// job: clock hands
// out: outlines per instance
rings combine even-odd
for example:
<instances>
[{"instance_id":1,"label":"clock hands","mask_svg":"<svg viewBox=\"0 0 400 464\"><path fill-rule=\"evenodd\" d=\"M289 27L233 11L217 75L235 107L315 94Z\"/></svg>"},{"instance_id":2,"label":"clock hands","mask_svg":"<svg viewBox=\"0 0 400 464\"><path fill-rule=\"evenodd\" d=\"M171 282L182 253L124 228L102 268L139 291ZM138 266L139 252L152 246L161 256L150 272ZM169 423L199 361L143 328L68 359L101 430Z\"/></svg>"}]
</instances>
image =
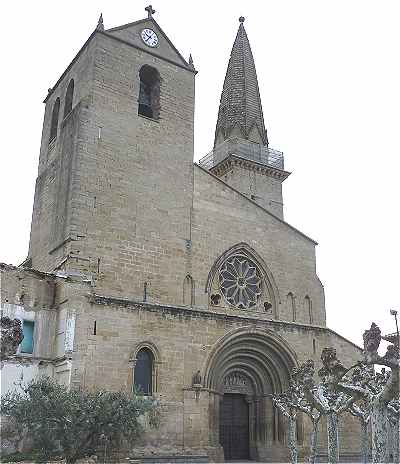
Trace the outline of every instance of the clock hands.
<instances>
[{"instance_id":1,"label":"clock hands","mask_svg":"<svg viewBox=\"0 0 400 464\"><path fill-rule=\"evenodd\" d=\"M148 29L144 29L141 34L142 38L142 39L147 45L151 47L155 47L156 46L158 42L158 38L156 34L152 30Z\"/></svg>"}]
</instances>

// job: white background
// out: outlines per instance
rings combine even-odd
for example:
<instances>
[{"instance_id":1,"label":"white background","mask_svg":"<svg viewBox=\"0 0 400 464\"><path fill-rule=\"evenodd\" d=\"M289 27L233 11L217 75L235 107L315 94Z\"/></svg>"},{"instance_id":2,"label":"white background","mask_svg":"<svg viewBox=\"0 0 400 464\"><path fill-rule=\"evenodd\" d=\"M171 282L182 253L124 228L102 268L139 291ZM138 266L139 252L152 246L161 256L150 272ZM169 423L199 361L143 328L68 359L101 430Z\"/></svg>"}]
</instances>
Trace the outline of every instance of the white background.
<instances>
[{"instance_id":1,"label":"white background","mask_svg":"<svg viewBox=\"0 0 400 464\"><path fill-rule=\"evenodd\" d=\"M354 341L361 344L361 334L374 320L386 331L395 332L394 321L389 314L390 307L400 309L399 288L399 192L400 144L399 140L400 104L400 2L396 0L325 0L201 1L154 0L155 18L185 58L192 53L197 70L196 91L195 160L207 153L212 145L220 95L229 56L241 15L246 17L245 25L255 58L267 129L271 147L285 151L286 169L294 172L284 184L285 219L321 244L317 248L317 272L325 287L328 326ZM144 1L42 1L1 2L2 70L0 74L2 120L0 170L0 261L19 265L27 255L31 214L44 108L42 100L96 26L99 13L103 12L106 29L146 17Z\"/></svg>"}]
</instances>

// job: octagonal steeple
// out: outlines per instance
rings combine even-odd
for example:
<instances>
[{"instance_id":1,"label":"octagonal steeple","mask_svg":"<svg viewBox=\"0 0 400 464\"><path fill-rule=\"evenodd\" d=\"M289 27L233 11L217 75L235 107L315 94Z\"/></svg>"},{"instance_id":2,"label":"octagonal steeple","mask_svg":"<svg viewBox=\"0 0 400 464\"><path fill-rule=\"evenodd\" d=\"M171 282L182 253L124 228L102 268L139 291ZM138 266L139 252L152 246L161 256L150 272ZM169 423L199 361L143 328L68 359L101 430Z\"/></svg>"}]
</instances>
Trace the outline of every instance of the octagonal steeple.
<instances>
[{"instance_id":1,"label":"octagonal steeple","mask_svg":"<svg viewBox=\"0 0 400 464\"><path fill-rule=\"evenodd\" d=\"M232 49L227 69L220 102L218 117L215 134L214 147L233 136L242 138L259 144L268 145L267 133L266 133L255 65L249 41L244 26L244 17L239 18L240 24Z\"/></svg>"}]
</instances>

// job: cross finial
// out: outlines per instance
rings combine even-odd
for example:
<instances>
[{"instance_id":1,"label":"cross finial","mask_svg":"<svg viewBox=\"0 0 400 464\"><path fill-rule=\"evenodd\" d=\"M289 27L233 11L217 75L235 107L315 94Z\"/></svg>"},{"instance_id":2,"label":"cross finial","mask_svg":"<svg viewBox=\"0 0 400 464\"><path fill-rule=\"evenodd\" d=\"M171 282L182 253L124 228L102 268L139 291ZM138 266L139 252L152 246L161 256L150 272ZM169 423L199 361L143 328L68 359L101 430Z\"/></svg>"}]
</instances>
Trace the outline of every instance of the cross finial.
<instances>
[{"instance_id":1,"label":"cross finial","mask_svg":"<svg viewBox=\"0 0 400 464\"><path fill-rule=\"evenodd\" d=\"M243 16L240 16L239 18L239 22L242 23L244 23L245 19Z\"/></svg>"},{"instance_id":2,"label":"cross finial","mask_svg":"<svg viewBox=\"0 0 400 464\"><path fill-rule=\"evenodd\" d=\"M145 12L146 10L148 14L148 18L152 18L152 15L157 12L153 9L152 5L148 5L145 9Z\"/></svg>"}]
</instances>

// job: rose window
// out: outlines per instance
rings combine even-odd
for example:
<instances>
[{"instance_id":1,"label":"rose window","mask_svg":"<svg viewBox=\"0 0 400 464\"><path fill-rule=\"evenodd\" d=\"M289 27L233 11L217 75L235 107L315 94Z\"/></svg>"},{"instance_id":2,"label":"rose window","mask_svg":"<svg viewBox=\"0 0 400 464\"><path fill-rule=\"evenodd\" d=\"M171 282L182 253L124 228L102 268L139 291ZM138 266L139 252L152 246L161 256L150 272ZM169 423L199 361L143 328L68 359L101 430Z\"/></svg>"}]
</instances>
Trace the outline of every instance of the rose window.
<instances>
[{"instance_id":1,"label":"rose window","mask_svg":"<svg viewBox=\"0 0 400 464\"><path fill-rule=\"evenodd\" d=\"M226 261L221 268L219 273L220 289L222 294L229 303L241 309L247 309L256 305L261 294L262 281L256 266L253 262L246 257L242 256L233 256Z\"/></svg>"}]
</instances>

